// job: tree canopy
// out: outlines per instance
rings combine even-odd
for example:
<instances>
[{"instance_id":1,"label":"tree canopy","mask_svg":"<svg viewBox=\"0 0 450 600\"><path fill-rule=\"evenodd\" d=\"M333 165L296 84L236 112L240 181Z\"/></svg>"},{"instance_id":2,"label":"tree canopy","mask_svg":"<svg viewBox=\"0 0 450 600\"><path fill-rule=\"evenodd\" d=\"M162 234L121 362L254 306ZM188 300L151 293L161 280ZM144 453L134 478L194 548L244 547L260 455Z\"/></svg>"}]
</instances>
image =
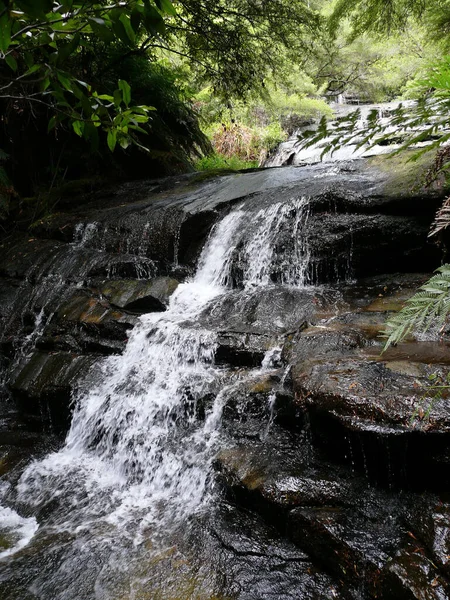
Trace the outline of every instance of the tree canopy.
<instances>
[{"instance_id":1,"label":"tree canopy","mask_svg":"<svg viewBox=\"0 0 450 600\"><path fill-rule=\"evenodd\" d=\"M293 52L302 47L299 27L315 27L318 18L302 2L281 0L258 2L251 0L178 0L175 6L168 0L125 0L120 2L65 0L20 0L10 1L0 0L0 99L19 100L51 107L54 113L49 125L50 129L69 118L76 134L97 141L99 127L107 133L108 145L112 151L118 142L124 148L137 139L133 132L145 132L141 125L151 120L152 105L133 105L130 86L124 79L118 80L115 89L102 90L102 77L128 56L142 54L152 61L165 52L189 59L198 78L211 82L215 90L224 97L235 96L243 97L252 88L263 83L265 75L279 64L279 46L289 46ZM110 46L120 47L120 56L111 57ZM100 53L106 60L99 70L96 57Z\"/></svg>"}]
</instances>

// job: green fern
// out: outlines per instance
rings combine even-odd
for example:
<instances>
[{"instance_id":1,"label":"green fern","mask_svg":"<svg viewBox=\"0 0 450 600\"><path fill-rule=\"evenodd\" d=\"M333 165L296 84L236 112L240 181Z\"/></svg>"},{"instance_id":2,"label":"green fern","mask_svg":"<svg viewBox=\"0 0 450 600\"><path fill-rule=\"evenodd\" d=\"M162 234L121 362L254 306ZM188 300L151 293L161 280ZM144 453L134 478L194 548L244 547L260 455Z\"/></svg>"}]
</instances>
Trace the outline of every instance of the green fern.
<instances>
[{"instance_id":1,"label":"green fern","mask_svg":"<svg viewBox=\"0 0 450 600\"><path fill-rule=\"evenodd\" d=\"M432 327L442 327L450 313L450 264L445 264L437 270L436 274L430 280L420 287L418 292L408 300L403 308L387 321L384 335L387 339L383 352L390 346L397 344L413 331L424 333Z\"/></svg>"},{"instance_id":2,"label":"green fern","mask_svg":"<svg viewBox=\"0 0 450 600\"><path fill-rule=\"evenodd\" d=\"M428 237L430 238L438 234L447 228L450 224L450 197L447 197L444 201L441 207L437 213Z\"/></svg>"}]
</instances>

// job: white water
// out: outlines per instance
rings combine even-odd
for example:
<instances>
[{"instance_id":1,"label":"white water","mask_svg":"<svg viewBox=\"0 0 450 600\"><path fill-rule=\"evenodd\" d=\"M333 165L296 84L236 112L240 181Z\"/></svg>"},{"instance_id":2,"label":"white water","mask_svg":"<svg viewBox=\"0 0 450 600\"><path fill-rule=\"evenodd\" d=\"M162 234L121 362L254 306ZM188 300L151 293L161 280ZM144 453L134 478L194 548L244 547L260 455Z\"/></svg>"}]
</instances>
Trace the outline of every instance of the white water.
<instances>
[{"instance_id":1,"label":"white water","mask_svg":"<svg viewBox=\"0 0 450 600\"><path fill-rule=\"evenodd\" d=\"M308 148L300 148L298 137L299 131L295 131L287 141L280 144L275 153L267 159L263 166L268 167L281 166L285 164L300 165L324 162L338 163L344 161L390 153L399 148L399 144L393 144L385 146L375 145L369 149L369 143L358 148L359 138L323 155L323 148L329 140L328 138ZM352 105L336 107L336 117L343 116L359 109L361 114L355 132L362 131L367 121L370 112L376 110L379 115L379 123L386 125L385 133L394 133L399 130L389 125L389 113L399 107L400 102L385 103L356 106ZM403 102L404 107L413 103L411 102ZM333 121L330 128L333 129Z\"/></svg>"},{"instance_id":2,"label":"white water","mask_svg":"<svg viewBox=\"0 0 450 600\"><path fill-rule=\"evenodd\" d=\"M223 384L224 370L213 365L216 343L215 333L195 325L196 317L216 298L226 294L233 262L238 251L245 260L244 289L270 284L270 268L275 258L275 244L280 231L287 228L292 242L284 283L304 286L309 256L303 234L308 212L306 199L293 199L285 204L277 203L255 212L238 209L226 216L215 227L201 254L196 275L192 280L180 285L172 297L167 312L143 315L131 335L124 355L107 358L98 372L93 374L94 385L79 394L66 444L62 450L30 465L23 474L17 489L18 501L31 508L38 508L59 500L63 509L53 519L58 528L77 532L88 530L101 521L105 527L117 527L136 544L148 528L166 530L207 506L212 496L211 465L219 445L222 410L233 384ZM209 392L215 397L203 420L198 419L198 405ZM270 352L261 369L271 369Z\"/></svg>"},{"instance_id":3,"label":"white water","mask_svg":"<svg viewBox=\"0 0 450 600\"><path fill-rule=\"evenodd\" d=\"M10 556L14 554L27 545L34 535L38 528L37 520L33 517L26 518L20 516L17 512L8 507L0 506L0 533L2 538L8 542L8 546L4 550L0 550L0 559Z\"/></svg>"},{"instance_id":4,"label":"white water","mask_svg":"<svg viewBox=\"0 0 450 600\"><path fill-rule=\"evenodd\" d=\"M299 198L286 203L274 203L270 207L259 210L253 218L250 226L255 228L250 233L251 240L245 245L243 252L247 259L247 263L244 275L244 287L264 286L270 284L271 267L277 253L276 243L283 228L287 226L291 229L292 251L285 261L281 276L281 282L288 285L303 286L307 283L307 270L310 258L305 234L309 211L308 198Z\"/></svg>"}]
</instances>

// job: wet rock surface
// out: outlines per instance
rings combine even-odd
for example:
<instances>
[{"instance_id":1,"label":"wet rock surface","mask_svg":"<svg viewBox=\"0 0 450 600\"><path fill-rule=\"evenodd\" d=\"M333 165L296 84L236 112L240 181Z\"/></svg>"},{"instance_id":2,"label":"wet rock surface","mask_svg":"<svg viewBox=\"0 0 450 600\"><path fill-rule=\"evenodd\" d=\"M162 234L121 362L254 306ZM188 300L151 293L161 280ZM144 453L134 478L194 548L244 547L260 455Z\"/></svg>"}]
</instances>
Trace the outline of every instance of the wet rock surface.
<instances>
[{"instance_id":1,"label":"wet rock surface","mask_svg":"<svg viewBox=\"0 0 450 600\"><path fill-rule=\"evenodd\" d=\"M221 453L218 457L220 480L227 490L231 500L263 516L266 521L275 525L277 530L305 552L314 563L332 575L336 581L346 582L346 590L352 589L358 598L448 598L450 587L446 575L446 563L442 562L449 530L449 522L438 518L435 526L429 529L434 520L426 510L422 496L410 492L392 491L372 487L368 479L356 473L354 469L330 463L303 439L284 434L275 427L257 443L240 444ZM427 502L440 504L438 497L433 495Z\"/></svg>"},{"instance_id":2,"label":"wet rock surface","mask_svg":"<svg viewBox=\"0 0 450 600\"><path fill-rule=\"evenodd\" d=\"M70 420L73 393L75 392L78 380L86 376L89 370L99 357L84 355L78 355L66 352L46 353L37 351L29 358L24 366L17 369L17 373L10 385L20 411L24 416L38 418L44 425L46 429L56 432L65 431Z\"/></svg>"},{"instance_id":3,"label":"wet rock surface","mask_svg":"<svg viewBox=\"0 0 450 600\"><path fill-rule=\"evenodd\" d=\"M355 598L350 591L345 589L339 581L332 578L314 564L297 546L283 538L277 530L269 526L252 512L237 509L231 505L224 505L215 516L213 523L209 525L205 551L216 556L216 567L222 574L224 580L223 591L227 596L241 600L256 600L262 598L269 600L287 600L301 598L309 600Z\"/></svg>"},{"instance_id":4,"label":"wet rock surface","mask_svg":"<svg viewBox=\"0 0 450 600\"><path fill-rule=\"evenodd\" d=\"M74 392L94 366L100 367L105 356L122 353L141 314L165 311L178 286L191 276L203 245L218 219L237 207L245 213L244 236L230 251L227 285L233 290L209 304L199 316L197 326L215 335L214 366L229 378L223 396L223 446L216 458L216 478L226 500L201 526L196 559L212 566L214 585L194 598L265 600L337 598L365 598L434 600L449 598L449 567L450 401L445 391L437 401L429 389L430 374L446 376L450 362L447 343L414 339L381 355L382 345L379 335L387 316L398 309L439 263L439 252L425 240L440 194L405 193L405 188L357 163L332 167L286 168L198 181L190 175L161 182L131 184L107 193L110 205L104 209L105 198L97 197L83 205L83 213L69 212L35 224L32 235L20 233L3 242L0 262L1 392L6 401L0 428L0 474L14 481L30 460L56 441L37 432L63 433L69 424ZM249 267L245 248L268 214L275 226L270 266L252 286L245 283ZM39 544L55 544L54 559L63 561L70 542L45 530L17 557L17 564L32 565L28 581L38 578L45 589L45 573L52 565L39 566ZM29 585L14 574L13 566L0 590L11 598L27 598ZM85 558L86 593L100 576L95 561ZM214 389L191 410L203 416L214 400ZM288 199L291 203L281 221L275 208ZM181 597L191 598L189 585L183 582ZM170 562L174 569L185 568L183 560ZM308 265L301 273L290 267L300 263ZM157 568L139 559L140 568ZM156 571L164 583L169 574ZM68 585L76 589L76 573Z\"/></svg>"}]
</instances>

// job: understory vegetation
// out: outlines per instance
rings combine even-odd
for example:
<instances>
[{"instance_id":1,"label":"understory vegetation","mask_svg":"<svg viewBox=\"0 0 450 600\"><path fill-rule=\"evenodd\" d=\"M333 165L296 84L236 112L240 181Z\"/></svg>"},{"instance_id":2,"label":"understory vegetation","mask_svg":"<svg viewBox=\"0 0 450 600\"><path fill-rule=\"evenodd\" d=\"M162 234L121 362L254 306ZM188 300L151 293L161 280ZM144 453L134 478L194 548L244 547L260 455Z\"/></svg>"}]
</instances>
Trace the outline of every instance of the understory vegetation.
<instances>
[{"instance_id":1,"label":"understory vegetation","mask_svg":"<svg viewBox=\"0 0 450 600\"><path fill-rule=\"evenodd\" d=\"M337 102L375 102L414 97L422 113L411 116L412 121L434 115L426 134L435 135L436 150L447 141L439 132L445 126L449 108L447 43L450 9L448 2L392 0L387 11L385 0L277 0L122 0L0 0L0 227L24 226L56 209L68 186L73 190L77 180L81 190L92 189L119 179L160 176L193 170L245 169L260 166L282 141L322 118L319 133L325 138L329 133L327 126ZM374 120L369 125L368 138L380 133ZM350 134L344 122L338 145ZM446 171L447 158L443 159L439 170Z\"/></svg>"}]
</instances>

